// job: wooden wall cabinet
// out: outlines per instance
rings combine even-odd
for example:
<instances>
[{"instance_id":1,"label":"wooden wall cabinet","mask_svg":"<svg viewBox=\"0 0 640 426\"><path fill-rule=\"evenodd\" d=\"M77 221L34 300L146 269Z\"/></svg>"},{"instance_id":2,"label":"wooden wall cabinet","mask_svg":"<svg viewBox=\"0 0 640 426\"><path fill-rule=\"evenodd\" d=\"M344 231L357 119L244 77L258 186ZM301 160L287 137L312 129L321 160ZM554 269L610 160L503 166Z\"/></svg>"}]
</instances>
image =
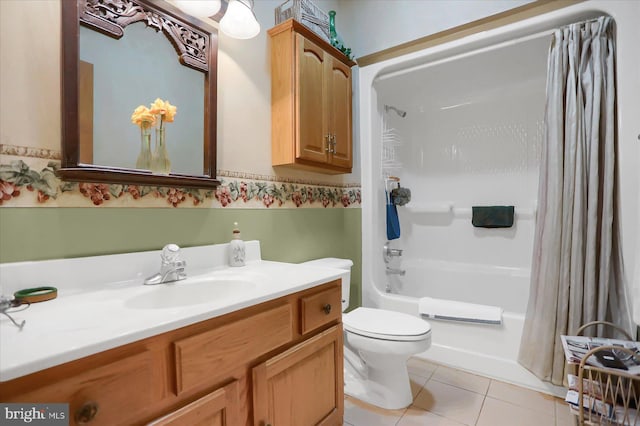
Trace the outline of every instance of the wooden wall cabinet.
<instances>
[{"instance_id":1,"label":"wooden wall cabinet","mask_svg":"<svg viewBox=\"0 0 640 426\"><path fill-rule=\"evenodd\" d=\"M341 319L341 282L337 280L283 297L44 370L0 384L0 402L70 403L69 425L201 425L238 426L341 425L343 421L343 341Z\"/></svg>"},{"instance_id":2,"label":"wooden wall cabinet","mask_svg":"<svg viewBox=\"0 0 640 426\"><path fill-rule=\"evenodd\" d=\"M329 174L350 173L352 169L352 96L351 67L356 64L303 25L294 20L290 19L269 30L271 43L272 103L272 165L301 168Z\"/></svg>"}]
</instances>

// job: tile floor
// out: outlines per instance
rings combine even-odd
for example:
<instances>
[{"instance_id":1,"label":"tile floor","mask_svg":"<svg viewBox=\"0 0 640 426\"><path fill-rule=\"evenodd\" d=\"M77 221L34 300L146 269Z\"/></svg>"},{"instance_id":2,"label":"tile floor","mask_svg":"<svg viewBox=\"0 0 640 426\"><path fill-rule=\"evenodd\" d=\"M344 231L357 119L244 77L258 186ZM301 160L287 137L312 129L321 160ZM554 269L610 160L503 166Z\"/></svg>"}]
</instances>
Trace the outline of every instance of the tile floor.
<instances>
[{"instance_id":1,"label":"tile floor","mask_svg":"<svg viewBox=\"0 0 640 426\"><path fill-rule=\"evenodd\" d=\"M386 410L375 407L350 397L345 397L345 425L350 426L544 426L574 426L574 420L567 405L560 399L499 381L428 362L413 357L409 362L409 372L414 399L413 404L406 409L396 410Z\"/></svg>"}]
</instances>

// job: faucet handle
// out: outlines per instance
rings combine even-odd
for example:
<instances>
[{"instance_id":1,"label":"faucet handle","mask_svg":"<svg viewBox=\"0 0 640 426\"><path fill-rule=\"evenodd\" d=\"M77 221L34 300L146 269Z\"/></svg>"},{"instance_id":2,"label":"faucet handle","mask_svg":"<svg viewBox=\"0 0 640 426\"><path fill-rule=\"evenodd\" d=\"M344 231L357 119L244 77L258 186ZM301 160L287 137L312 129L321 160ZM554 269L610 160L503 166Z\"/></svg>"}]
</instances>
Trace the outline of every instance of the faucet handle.
<instances>
[{"instance_id":1,"label":"faucet handle","mask_svg":"<svg viewBox=\"0 0 640 426\"><path fill-rule=\"evenodd\" d=\"M391 248L389 244L391 243L387 241L384 245L383 248L383 255L385 263L390 263L392 257L397 257L402 256L403 249L399 249Z\"/></svg>"},{"instance_id":2,"label":"faucet handle","mask_svg":"<svg viewBox=\"0 0 640 426\"><path fill-rule=\"evenodd\" d=\"M161 255L162 263L165 264L170 263L174 263L180 260L180 247L175 244L168 244L163 247Z\"/></svg>"}]
</instances>

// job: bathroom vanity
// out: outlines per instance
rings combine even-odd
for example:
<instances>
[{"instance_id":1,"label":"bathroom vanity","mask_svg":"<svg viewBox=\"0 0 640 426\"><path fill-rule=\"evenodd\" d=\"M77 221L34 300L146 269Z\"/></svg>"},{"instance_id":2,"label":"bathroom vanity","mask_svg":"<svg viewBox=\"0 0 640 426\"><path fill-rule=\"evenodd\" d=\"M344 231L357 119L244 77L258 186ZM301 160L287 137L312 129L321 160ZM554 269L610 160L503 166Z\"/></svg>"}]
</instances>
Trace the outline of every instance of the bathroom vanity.
<instances>
[{"instance_id":1,"label":"bathroom vanity","mask_svg":"<svg viewBox=\"0 0 640 426\"><path fill-rule=\"evenodd\" d=\"M141 282L116 284L94 291L79 292L74 286L60 289L60 297L53 301L35 304L16 316L27 321L22 331L5 319L0 323L2 343L0 362L0 400L4 402L69 402L70 424L150 424L280 425L340 425L343 417L343 338L341 320L341 271L259 260L259 244L248 242L248 255L255 259L242 268L220 268L174 284L143 286ZM187 264L198 264L205 256L201 248L184 249ZM157 252L139 253L139 268L151 262ZM213 287L218 296L207 302L200 286ZM222 291L218 286L236 286L238 291ZM195 297L182 299L178 292L185 290ZM127 333L119 326L125 322L129 324ZM4 275L16 275L9 267ZM224 251L227 245L211 246ZM7 291L4 278L3 293ZM46 325L41 319L49 317ZM75 314L76 322L69 322Z\"/></svg>"}]
</instances>

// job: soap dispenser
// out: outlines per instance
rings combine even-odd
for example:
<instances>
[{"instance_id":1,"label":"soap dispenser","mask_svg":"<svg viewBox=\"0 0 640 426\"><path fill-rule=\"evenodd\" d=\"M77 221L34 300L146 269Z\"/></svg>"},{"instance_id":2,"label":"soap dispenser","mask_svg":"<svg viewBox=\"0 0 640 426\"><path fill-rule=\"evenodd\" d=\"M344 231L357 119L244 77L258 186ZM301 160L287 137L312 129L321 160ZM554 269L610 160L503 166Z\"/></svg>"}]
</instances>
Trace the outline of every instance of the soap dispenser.
<instances>
[{"instance_id":1,"label":"soap dispenser","mask_svg":"<svg viewBox=\"0 0 640 426\"><path fill-rule=\"evenodd\" d=\"M229 260L230 266L235 267L245 266L245 244L240 235L240 231L238 228L238 223L234 221L233 238L229 244Z\"/></svg>"}]
</instances>

